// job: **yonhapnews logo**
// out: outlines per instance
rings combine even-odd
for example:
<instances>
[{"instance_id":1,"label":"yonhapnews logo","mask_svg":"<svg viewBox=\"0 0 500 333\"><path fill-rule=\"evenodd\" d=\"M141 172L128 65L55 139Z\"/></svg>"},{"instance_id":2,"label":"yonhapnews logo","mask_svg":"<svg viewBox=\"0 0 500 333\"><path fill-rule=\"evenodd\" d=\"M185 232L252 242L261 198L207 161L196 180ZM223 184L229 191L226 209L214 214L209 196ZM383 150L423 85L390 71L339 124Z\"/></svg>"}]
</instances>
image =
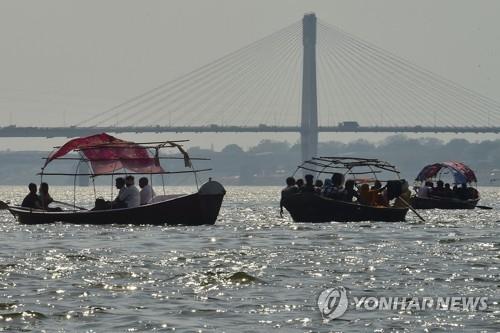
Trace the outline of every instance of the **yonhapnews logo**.
<instances>
[{"instance_id":1,"label":"yonhapnews logo","mask_svg":"<svg viewBox=\"0 0 500 333\"><path fill-rule=\"evenodd\" d=\"M370 311L409 311L432 310L467 311L485 311L488 307L488 297L466 297L462 296L444 297L390 297L384 296L374 297L372 296L348 297L347 290L343 287L334 287L322 291L318 297L317 303L323 319L330 320L338 318L344 314L350 308L355 310Z\"/></svg>"},{"instance_id":2,"label":"yonhapnews logo","mask_svg":"<svg viewBox=\"0 0 500 333\"><path fill-rule=\"evenodd\" d=\"M337 287L324 290L319 296L317 302L322 315L324 319L333 319L337 318L341 316L345 313L347 309L349 304L347 296L347 290L343 287Z\"/></svg>"}]
</instances>

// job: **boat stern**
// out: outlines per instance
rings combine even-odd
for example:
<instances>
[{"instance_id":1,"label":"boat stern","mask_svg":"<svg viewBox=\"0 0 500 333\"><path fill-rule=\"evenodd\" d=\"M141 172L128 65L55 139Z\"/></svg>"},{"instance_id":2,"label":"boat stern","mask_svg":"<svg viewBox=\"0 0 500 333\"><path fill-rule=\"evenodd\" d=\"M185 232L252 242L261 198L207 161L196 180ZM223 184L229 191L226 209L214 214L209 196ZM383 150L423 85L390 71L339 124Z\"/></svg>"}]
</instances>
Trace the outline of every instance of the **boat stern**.
<instances>
[{"instance_id":1,"label":"boat stern","mask_svg":"<svg viewBox=\"0 0 500 333\"><path fill-rule=\"evenodd\" d=\"M226 192L225 188L219 182L213 181L210 177L209 181L201 186L198 192L200 200L201 217L202 215L204 224L214 224L217 219L224 196Z\"/></svg>"}]
</instances>

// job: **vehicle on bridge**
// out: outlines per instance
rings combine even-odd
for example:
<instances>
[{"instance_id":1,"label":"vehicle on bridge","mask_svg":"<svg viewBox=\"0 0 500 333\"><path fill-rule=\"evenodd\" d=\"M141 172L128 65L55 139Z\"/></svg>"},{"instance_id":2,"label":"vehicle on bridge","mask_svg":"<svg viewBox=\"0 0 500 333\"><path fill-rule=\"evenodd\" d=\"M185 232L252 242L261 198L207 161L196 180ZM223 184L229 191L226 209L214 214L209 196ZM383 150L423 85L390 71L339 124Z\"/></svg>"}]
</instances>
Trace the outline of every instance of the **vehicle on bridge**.
<instances>
[{"instance_id":1,"label":"vehicle on bridge","mask_svg":"<svg viewBox=\"0 0 500 333\"><path fill-rule=\"evenodd\" d=\"M344 122L339 122L338 125L339 128L348 129L355 129L361 126L359 124L357 121L342 121Z\"/></svg>"},{"instance_id":2,"label":"vehicle on bridge","mask_svg":"<svg viewBox=\"0 0 500 333\"><path fill-rule=\"evenodd\" d=\"M342 200L322 194L320 191L304 191L300 189L295 193L282 197L282 204L290 214L294 222L324 222L337 221L341 222L356 221L376 221L393 222L404 221L409 208L407 203L400 207L393 206L363 203L360 199L356 202ZM396 167L386 162L375 159L344 157L319 157L303 162L294 173L294 177L299 170L316 175L316 179L323 175L334 178L339 175L343 180L346 175L359 187L378 182L381 175L389 178L381 178L386 183L385 190L387 197L387 203L393 199L399 198L402 194L404 181L399 178L399 172Z\"/></svg>"},{"instance_id":3,"label":"vehicle on bridge","mask_svg":"<svg viewBox=\"0 0 500 333\"><path fill-rule=\"evenodd\" d=\"M122 175L148 175L152 183L153 175L163 176L169 174L177 175L186 173L194 175L197 188L197 192L189 194L176 194L156 196L148 203L142 205L127 207L127 205L116 207L114 201L110 202L100 198L96 198L96 206L91 210L76 206L76 194L73 195L73 204L57 202L71 208L65 210L59 209L49 209L45 210L6 204L0 200L0 209L8 209L22 224L35 224L61 222L80 224L151 224L155 225L166 224L199 225L215 223L225 194L225 189L220 183L210 180L198 188L197 173L211 169L193 169L192 160L207 160L199 158L190 158L180 143L188 140L175 141L135 143L118 139L104 133L71 140L49 154L40 174L41 178L45 176L74 176L76 192L76 176L88 176L92 178L105 175L112 177ZM79 165L83 163L89 163L90 170L88 174L74 173L52 173L46 172L46 167L54 160L77 160ZM159 162L164 159L177 159L184 164L185 169L178 171L166 171ZM159 150L165 148L177 149L181 156L177 157L160 157ZM79 153L79 157L71 157L66 155L71 152Z\"/></svg>"},{"instance_id":4,"label":"vehicle on bridge","mask_svg":"<svg viewBox=\"0 0 500 333\"><path fill-rule=\"evenodd\" d=\"M416 193L411 200L411 205L416 209L474 209L477 205L480 199L479 193L476 188L477 180L475 173L469 167L463 163L455 161L445 161L447 162L436 163L425 166L419 173L416 178L414 188ZM433 183L436 182L436 187ZM450 184L454 185L452 188Z\"/></svg>"}]
</instances>

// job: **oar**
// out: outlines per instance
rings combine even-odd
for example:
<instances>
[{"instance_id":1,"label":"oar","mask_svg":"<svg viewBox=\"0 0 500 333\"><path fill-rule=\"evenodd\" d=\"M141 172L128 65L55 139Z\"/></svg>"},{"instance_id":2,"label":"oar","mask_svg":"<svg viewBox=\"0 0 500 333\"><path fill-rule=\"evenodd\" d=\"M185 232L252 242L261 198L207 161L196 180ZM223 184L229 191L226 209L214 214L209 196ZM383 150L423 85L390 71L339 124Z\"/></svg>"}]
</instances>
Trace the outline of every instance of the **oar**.
<instances>
[{"instance_id":1,"label":"oar","mask_svg":"<svg viewBox=\"0 0 500 333\"><path fill-rule=\"evenodd\" d=\"M81 207L71 204L59 201L54 200L53 202L56 203L64 205L70 207L77 208L81 210L88 210L87 208Z\"/></svg>"},{"instance_id":2,"label":"oar","mask_svg":"<svg viewBox=\"0 0 500 333\"><path fill-rule=\"evenodd\" d=\"M474 206L477 208L488 210L494 209L493 208L493 207L478 205Z\"/></svg>"},{"instance_id":3,"label":"oar","mask_svg":"<svg viewBox=\"0 0 500 333\"><path fill-rule=\"evenodd\" d=\"M6 203L0 200L0 210L5 210L9 209L9 205Z\"/></svg>"},{"instance_id":4,"label":"oar","mask_svg":"<svg viewBox=\"0 0 500 333\"><path fill-rule=\"evenodd\" d=\"M401 197L398 198L408 207L406 208L408 208L418 216L422 222L426 222L424 218L411 206L408 202Z\"/></svg>"}]
</instances>

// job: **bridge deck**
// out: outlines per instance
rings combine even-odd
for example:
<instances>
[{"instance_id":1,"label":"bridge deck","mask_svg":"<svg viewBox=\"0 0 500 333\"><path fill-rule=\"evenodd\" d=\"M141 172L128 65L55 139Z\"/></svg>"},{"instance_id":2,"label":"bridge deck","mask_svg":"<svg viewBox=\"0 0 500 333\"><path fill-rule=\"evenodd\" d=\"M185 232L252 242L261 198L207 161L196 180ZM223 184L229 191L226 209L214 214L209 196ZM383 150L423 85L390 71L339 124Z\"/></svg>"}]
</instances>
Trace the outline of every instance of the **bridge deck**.
<instances>
[{"instance_id":1,"label":"bridge deck","mask_svg":"<svg viewBox=\"0 0 500 333\"><path fill-rule=\"evenodd\" d=\"M277 133L283 132L296 133L300 133L301 129L299 126L250 126L246 127L236 126L220 126L212 125L210 126L166 126L144 127L20 127L14 126L0 127L0 137L75 137L104 132L115 133L226 133L256 133L260 132ZM353 133L357 132L374 133L500 133L500 127L476 127L410 126L360 126L356 127L340 126L331 126L327 127L319 127L318 132L336 132Z\"/></svg>"}]
</instances>

